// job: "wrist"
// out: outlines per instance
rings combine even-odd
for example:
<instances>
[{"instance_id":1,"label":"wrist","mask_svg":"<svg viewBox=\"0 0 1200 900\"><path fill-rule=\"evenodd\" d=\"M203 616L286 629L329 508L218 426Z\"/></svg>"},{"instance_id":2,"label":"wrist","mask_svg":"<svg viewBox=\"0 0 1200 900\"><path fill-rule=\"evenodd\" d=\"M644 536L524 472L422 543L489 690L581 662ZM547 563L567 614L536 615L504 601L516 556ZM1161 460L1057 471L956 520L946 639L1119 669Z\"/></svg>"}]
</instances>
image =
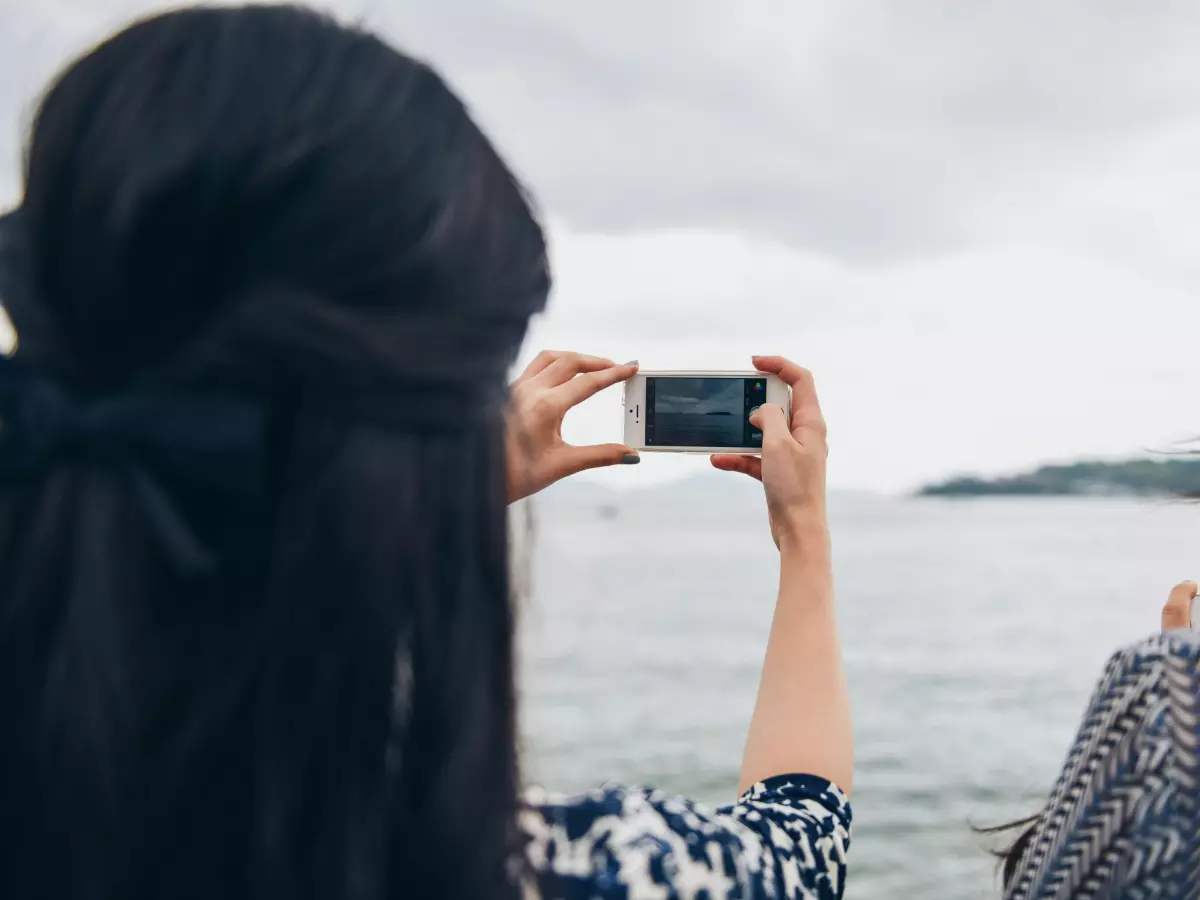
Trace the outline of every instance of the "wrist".
<instances>
[{"instance_id":1,"label":"wrist","mask_svg":"<svg viewBox=\"0 0 1200 900\"><path fill-rule=\"evenodd\" d=\"M833 587L834 579L830 536L827 527L808 526L804 529L791 531L785 538L781 535L780 546L780 603L785 596L793 598L787 602L794 603L796 597L802 598L802 605L809 609L833 609Z\"/></svg>"},{"instance_id":2,"label":"wrist","mask_svg":"<svg viewBox=\"0 0 1200 900\"><path fill-rule=\"evenodd\" d=\"M790 523L779 529L778 540L779 549L782 556L801 558L814 561L823 559L827 560L831 555L831 541L828 526L824 515Z\"/></svg>"}]
</instances>

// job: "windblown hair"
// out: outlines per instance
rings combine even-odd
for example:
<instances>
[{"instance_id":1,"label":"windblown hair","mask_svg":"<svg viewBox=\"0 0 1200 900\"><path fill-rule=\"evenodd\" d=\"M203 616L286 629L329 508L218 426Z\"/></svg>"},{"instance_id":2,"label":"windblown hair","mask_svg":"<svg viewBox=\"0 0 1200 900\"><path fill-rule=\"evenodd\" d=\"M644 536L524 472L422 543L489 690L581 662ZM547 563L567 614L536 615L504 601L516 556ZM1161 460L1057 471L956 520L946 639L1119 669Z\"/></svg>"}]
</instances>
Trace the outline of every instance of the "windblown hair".
<instances>
[{"instance_id":1,"label":"windblown hair","mask_svg":"<svg viewBox=\"0 0 1200 900\"><path fill-rule=\"evenodd\" d=\"M977 833L987 835L1018 834L1009 845L993 852L999 864L1002 885L1005 892L1012 887L1025 853L1035 836L1041 817L1040 813L1029 817L997 826L976 829Z\"/></svg>"},{"instance_id":2,"label":"windblown hair","mask_svg":"<svg viewBox=\"0 0 1200 900\"><path fill-rule=\"evenodd\" d=\"M487 898L514 897L521 877L513 658L504 465L504 381L531 318L550 290L543 235L523 191L454 95L434 72L371 36L296 7L215 7L177 11L134 24L67 68L42 100L27 149L24 202L4 224L3 298L20 340L16 360L51 380L82 406L143 391L219 390L262 409L262 466L252 491L171 490L176 512L212 551L212 565L190 569L167 553L136 487L143 475L136 456L118 466L71 445L28 475L0 481L0 896L75 900Z\"/></svg>"}]
</instances>

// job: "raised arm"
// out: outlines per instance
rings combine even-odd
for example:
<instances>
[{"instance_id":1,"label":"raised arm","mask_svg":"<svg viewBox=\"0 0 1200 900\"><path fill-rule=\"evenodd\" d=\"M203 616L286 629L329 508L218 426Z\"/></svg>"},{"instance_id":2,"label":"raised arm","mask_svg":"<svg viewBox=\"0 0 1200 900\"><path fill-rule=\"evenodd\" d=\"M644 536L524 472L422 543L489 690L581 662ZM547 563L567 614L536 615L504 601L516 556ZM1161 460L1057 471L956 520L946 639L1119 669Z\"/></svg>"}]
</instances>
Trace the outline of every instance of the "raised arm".
<instances>
[{"instance_id":1,"label":"raised arm","mask_svg":"<svg viewBox=\"0 0 1200 900\"><path fill-rule=\"evenodd\" d=\"M764 434L761 459L734 455L713 456L713 464L719 469L742 472L760 480L764 485L772 534L780 551L779 593L741 770L740 790L775 775L804 774L825 778L849 794L853 776L853 739L849 700L837 627L826 502L826 429L811 373L782 357L755 357L756 369L779 376L792 387L792 410L790 422L778 406L764 405L752 419Z\"/></svg>"}]
</instances>

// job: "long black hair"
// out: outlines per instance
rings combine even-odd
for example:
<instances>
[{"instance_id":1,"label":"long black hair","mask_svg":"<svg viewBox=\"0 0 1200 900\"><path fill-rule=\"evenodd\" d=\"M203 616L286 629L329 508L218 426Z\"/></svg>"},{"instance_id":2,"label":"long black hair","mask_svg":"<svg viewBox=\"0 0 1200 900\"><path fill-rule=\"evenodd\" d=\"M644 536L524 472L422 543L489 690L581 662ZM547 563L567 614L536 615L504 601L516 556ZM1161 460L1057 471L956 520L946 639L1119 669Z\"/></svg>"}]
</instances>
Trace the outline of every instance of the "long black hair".
<instances>
[{"instance_id":1,"label":"long black hair","mask_svg":"<svg viewBox=\"0 0 1200 900\"><path fill-rule=\"evenodd\" d=\"M437 74L370 35L294 6L186 9L136 23L68 67L41 101L27 149L23 203L4 225L3 300L20 340L4 393L18 408L45 394L85 419L57 444L18 432L47 425L38 409L0 423L0 439L42 454L0 478L0 896L7 898L186 898L359 900L514 897L521 877L513 658L504 465L504 377L550 287L543 234L518 183ZM90 411L106 405L142 411L137 427L176 452L251 424L226 466L210 459L205 486L152 467L130 442L107 456L89 447ZM199 550L189 558L164 531L163 498Z\"/></svg>"}]
</instances>

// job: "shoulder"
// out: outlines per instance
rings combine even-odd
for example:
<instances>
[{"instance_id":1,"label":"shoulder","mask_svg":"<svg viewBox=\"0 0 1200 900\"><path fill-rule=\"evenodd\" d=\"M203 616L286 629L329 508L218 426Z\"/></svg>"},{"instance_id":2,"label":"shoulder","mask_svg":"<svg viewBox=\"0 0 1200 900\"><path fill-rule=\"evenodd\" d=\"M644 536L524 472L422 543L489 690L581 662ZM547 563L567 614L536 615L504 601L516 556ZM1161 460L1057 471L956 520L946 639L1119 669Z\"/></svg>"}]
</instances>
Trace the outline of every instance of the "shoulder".
<instances>
[{"instance_id":1,"label":"shoulder","mask_svg":"<svg viewBox=\"0 0 1200 900\"><path fill-rule=\"evenodd\" d=\"M1118 650L1110 658L1088 704L1058 785L1084 784L1093 789L1100 773L1111 779L1126 777L1142 778L1150 771L1169 772L1171 776L1187 774L1174 771L1174 765L1200 766L1200 634L1191 630L1158 634Z\"/></svg>"},{"instance_id":2,"label":"shoulder","mask_svg":"<svg viewBox=\"0 0 1200 900\"><path fill-rule=\"evenodd\" d=\"M1130 702L1135 698L1168 700L1173 696L1176 703L1192 706L1200 699L1194 692L1200 668L1200 632L1186 630L1157 634L1120 649L1111 656L1091 698L1089 714L1094 715L1117 703L1125 714L1151 712L1141 704Z\"/></svg>"},{"instance_id":3,"label":"shoulder","mask_svg":"<svg viewBox=\"0 0 1200 900\"><path fill-rule=\"evenodd\" d=\"M1109 663L1110 669L1123 663L1147 662L1169 658L1195 661L1200 658L1200 631L1188 629L1157 633L1120 649L1113 654Z\"/></svg>"},{"instance_id":4,"label":"shoulder","mask_svg":"<svg viewBox=\"0 0 1200 900\"><path fill-rule=\"evenodd\" d=\"M527 859L544 896L591 897L694 896L707 896L715 900L744 896L768 898L840 898L844 889L846 852L850 841L851 812L848 800L840 790L823 779L799 775L771 779L754 786L733 805L716 811L658 790L610 786L571 798L530 791L521 823L528 841Z\"/></svg>"}]
</instances>

